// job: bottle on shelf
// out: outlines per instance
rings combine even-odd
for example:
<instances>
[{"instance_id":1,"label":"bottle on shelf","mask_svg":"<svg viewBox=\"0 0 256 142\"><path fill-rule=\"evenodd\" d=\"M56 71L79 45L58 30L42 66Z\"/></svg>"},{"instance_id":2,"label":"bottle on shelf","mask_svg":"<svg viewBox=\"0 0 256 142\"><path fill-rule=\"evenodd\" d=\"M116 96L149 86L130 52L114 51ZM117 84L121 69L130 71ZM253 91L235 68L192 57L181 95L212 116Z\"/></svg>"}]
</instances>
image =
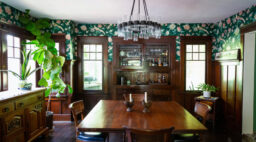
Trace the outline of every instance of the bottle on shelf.
<instances>
[{"instance_id":1,"label":"bottle on shelf","mask_svg":"<svg viewBox=\"0 0 256 142\"><path fill-rule=\"evenodd\" d=\"M155 65L153 66L158 66L158 59L156 57L155 61Z\"/></svg>"},{"instance_id":2,"label":"bottle on shelf","mask_svg":"<svg viewBox=\"0 0 256 142\"><path fill-rule=\"evenodd\" d=\"M162 66L162 62L160 57L158 60L158 66Z\"/></svg>"},{"instance_id":3,"label":"bottle on shelf","mask_svg":"<svg viewBox=\"0 0 256 142\"><path fill-rule=\"evenodd\" d=\"M147 61L149 62L149 66L152 66L152 60L150 59Z\"/></svg>"},{"instance_id":4,"label":"bottle on shelf","mask_svg":"<svg viewBox=\"0 0 256 142\"><path fill-rule=\"evenodd\" d=\"M162 83L167 83L166 76L164 75L162 75Z\"/></svg>"},{"instance_id":5,"label":"bottle on shelf","mask_svg":"<svg viewBox=\"0 0 256 142\"><path fill-rule=\"evenodd\" d=\"M162 83L162 78L160 73L158 76L158 83Z\"/></svg>"}]
</instances>

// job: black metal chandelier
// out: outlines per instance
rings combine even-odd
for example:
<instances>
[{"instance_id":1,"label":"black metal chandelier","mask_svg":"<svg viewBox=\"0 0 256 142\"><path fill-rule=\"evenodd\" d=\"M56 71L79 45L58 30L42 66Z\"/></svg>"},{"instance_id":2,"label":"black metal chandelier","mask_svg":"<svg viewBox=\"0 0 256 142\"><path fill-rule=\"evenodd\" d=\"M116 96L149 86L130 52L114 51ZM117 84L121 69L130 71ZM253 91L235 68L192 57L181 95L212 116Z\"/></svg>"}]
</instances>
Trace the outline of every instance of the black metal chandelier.
<instances>
[{"instance_id":1,"label":"black metal chandelier","mask_svg":"<svg viewBox=\"0 0 256 142\"><path fill-rule=\"evenodd\" d=\"M139 38L144 39L155 38L159 39L161 36L161 24L151 21L148 12L147 5L145 0L137 0L138 2L138 11L137 15L134 15L135 0L133 0L133 2L131 12L129 18L130 19L125 19L119 22L118 25L118 37L123 37L125 41L126 40L129 40L138 41ZM143 17L140 13L140 5L141 1L143 2L144 14L144 16Z\"/></svg>"}]
</instances>

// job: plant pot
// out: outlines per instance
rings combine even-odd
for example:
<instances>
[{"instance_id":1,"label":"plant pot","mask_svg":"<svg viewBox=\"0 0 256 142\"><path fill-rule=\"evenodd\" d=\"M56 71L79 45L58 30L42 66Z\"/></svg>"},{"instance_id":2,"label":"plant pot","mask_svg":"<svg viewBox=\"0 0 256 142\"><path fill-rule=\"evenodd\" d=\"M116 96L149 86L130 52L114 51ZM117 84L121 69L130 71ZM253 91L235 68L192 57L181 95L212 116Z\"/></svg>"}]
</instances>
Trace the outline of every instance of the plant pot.
<instances>
[{"instance_id":1,"label":"plant pot","mask_svg":"<svg viewBox=\"0 0 256 142\"><path fill-rule=\"evenodd\" d=\"M51 111L46 111L46 126L50 129L54 128L53 127L53 112Z\"/></svg>"},{"instance_id":2,"label":"plant pot","mask_svg":"<svg viewBox=\"0 0 256 142\"><path fill-rule=\"evenodd\" d=\"M25 80L20 80L18 84L18 86L19 88L17 89L22 90L31 90L32 86L32 83L27 83L27 81Z\"/></svg>"},{"instance_id":3,"label":"plant pot","mask_svg":"<svg viewBox=\"0 0 256 142\"><path fill-rule=\"evenodd\" d=\"M207 91L203 91L203 95L206 99L207 98L211 97L211 92Z\"/></svg>"}]
</instances>

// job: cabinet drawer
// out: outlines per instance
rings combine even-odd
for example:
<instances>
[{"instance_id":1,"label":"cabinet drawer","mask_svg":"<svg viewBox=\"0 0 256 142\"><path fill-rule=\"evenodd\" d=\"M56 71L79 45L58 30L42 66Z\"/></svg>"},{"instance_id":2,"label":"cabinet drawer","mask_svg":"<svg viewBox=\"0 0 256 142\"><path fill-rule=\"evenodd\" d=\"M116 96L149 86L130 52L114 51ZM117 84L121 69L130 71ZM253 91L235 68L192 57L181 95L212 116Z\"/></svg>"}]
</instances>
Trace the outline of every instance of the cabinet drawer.
<instances>
[{"instance_id":1,"label":"cabinet drawer","mask_svg":"<svg viewBox=\"0 0 256 142\"><path fill-rule=\"evenodd\" d=\"M0 105L0 115L14 111L14 102L9 102L11 103L7 103Z\"/></svg>"},{"instance_id":2,"label":"cabinet drawer","mask_svg":"<svg viewBox=\"0 0 256 142\"><path fill-rule=\"evenodd\" d=\"M29 105L43 100L43 93L37 93L39 94L34 94L30 96L20 99L16 101L16 107L17 109L22 108L25 106L28 106Z\"/></svg>"}]
</instances>

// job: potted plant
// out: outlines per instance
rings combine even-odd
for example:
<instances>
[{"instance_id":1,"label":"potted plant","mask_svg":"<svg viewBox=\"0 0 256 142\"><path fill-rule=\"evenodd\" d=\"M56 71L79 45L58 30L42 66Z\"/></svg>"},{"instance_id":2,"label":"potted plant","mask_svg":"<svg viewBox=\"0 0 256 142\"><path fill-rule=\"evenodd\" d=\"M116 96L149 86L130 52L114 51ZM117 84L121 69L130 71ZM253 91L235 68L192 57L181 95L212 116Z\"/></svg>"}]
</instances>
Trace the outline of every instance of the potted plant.
<instances>
[{"instance_id":1,"label":"potted plant","mask_svg":"<svg viewBox=\"0 0 256 142\"><path fill-rule=\"evenodd\" d=\"M21 66L21 74L14 72L16 71L6 70L0 70L2 71L6 71L10 72L16 77L19 79L18 87L20 87L17 89L24 90L31 90L32 86L32 83L28 83L27 81L28 77L34 73L42 67L39 67L33 70L30 69L32 68L28 66L29 60L31 56L31 51L27 52L25 48L24 48L22 52L21 51L23 58L23 62Z\"/></svg>"},{"instance_id":2,"label":"potted plant","mask_svg":"<svg viewBox=\"0 0 256 142\"><path fill-rule=\"evenodd\" d=\"M203 83L199 85L198 88L199 90L203 91L203 96L207 98L211 97L211 92L216 92L217 88L215 86Z\"/></svg>"},{"instance_id":3,"label":"potted plant","mask_svg":"<svg viewBox=\"0 0 256 142\"><path fill-rule=\"evenodd\" d=\"M19 16L19 20L22 24L23 27L27 30L33 35L34 35L34 40L29 41L31 42L27 42L24 44L31 44L35 45L35 50L32 54L33 56L33 60L36 61L43 71L43 74L41 78L38 83L38 85L46 88L45 95L45 97L49 97L48 100L50 101L51 93L53 90L59 94L64 92L67 87L68 91L71 95L73 91L73 90L70 85L66 85L61 78L60 75L63 66L65 61L65 57L58 55L54 40L51 38L51 34L49 31L51 25L50 24L50 20L46 18L39 18L37 19L31 18L30 14L30 10L26 10L25 12L26 13ZM53 113L48 110L49 106L49 101L48 103L46 115L47 119L47 124L52 125L52 121L53 121L52 117ZM51 126L46 125L50 128L53 126Z\"/></svg>"}]
</instances>

